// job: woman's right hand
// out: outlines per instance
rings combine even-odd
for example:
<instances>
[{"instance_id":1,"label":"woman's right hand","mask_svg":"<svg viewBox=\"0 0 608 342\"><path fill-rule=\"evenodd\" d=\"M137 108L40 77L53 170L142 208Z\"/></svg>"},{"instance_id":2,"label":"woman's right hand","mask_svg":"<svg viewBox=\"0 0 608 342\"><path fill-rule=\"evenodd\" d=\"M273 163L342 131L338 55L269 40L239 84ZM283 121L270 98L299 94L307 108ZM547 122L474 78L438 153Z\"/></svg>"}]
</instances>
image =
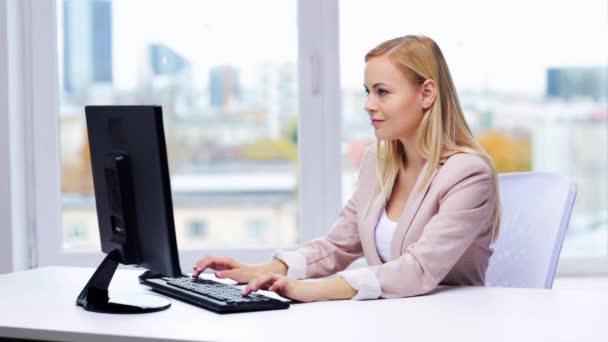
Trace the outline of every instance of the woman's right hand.
<instances>
[{"instance_id":1,"label":"woman's right hand","mask_svg":"<svg viewBox=\"0 0 608 342\"><path fill-rule=\"evenodd\" d=\"M287 266L280 261L276 260L266 264L258 265L251 265L242 263L230 257L206 256L196 262L192 276L196 278L208 268L216 271L215 276L221 279L228 278L232 279L240 283L247 283L261 274L273 272L283 274L287 274Z\"/></svg>"}]
</instances>

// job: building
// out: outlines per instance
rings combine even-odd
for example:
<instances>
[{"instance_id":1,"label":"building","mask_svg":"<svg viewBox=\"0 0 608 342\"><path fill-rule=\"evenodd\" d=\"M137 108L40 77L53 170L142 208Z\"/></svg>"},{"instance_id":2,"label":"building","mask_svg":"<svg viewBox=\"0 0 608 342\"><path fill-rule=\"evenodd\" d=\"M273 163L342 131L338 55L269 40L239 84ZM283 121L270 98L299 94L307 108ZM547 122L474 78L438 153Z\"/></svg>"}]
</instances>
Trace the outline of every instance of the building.
<instances>
[{"instance_id":1,"label":"building","mask_svg":"<svg viewBox=\"0 0 608 342\"><path fill-rule=\"evenodd\" d=\"M63 85L66 94L71 95L81 94L86 91L89 86L100 83L112 83L113 78L112 71L112 2L108 0L65 0L63 7L64 24L63 35L64 50L63 55Z\"/></svg>"},{"instance_id":2,"label":"building","mask_svg":"<svg viewBox=\"0 0 608 342\"><path fill-rule=\"evenodd\" d=\"M282 246L289 246L297 243L297 207L295 174L290 172L217 173L185 174L173 176L172 183L175 227L178 246L181 249ZM99 237L94 197L64 194L62 215L64 234L63 243L66 250L99 250Z\"/></svg>"},{"instance_id":3,"label":"building","mask_svg":"<svg viewBox=\"0 0 608 342\"><path fill-rule=\"evenodd\" d=\"M242 96L241 91L241 85L238 70L231 66L218 66L210 69L209 74L209 81L210 103L210 107L220 107L222 108L227 107L241 100Z\"/></svg>"},{"instance_id":4,"label":"building","mask_svg":"<svg viewBox=\"0 0 608 342\"><path fill-rule=\"evenodd\" d=\"M547 81L546 96L550 98L560 98L565 100L569 100L578 97L586 97L591 98L595 101L604 100L608 99L608 68L602 67L570 67L568 68L549 68L547 71Z\"/></svg>"},{"instance_id":5,"label":"building","mask_svg":"<svg viewBox=\"0 0 608 342\"><path fill-rule=\"evenodd\" d=\"M148 53L150 66L152 70L152 74L156 76L163 75L175 75L189 66L189 62L180 54L165 44L156 43L148 45Z\"/></svg>"}]
</instances>

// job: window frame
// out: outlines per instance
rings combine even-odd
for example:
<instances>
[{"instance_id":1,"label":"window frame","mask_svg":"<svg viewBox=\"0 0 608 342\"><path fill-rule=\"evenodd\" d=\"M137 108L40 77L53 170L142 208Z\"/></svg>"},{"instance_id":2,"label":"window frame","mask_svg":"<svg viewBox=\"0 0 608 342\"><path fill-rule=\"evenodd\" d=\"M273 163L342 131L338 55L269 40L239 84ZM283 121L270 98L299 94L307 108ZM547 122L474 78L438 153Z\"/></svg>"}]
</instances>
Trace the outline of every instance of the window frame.
<instances>
[{"instance_id":1,"label":"window frame","mask_svg":"<svg viewBox=\"0 0 608 342\"><path fill-rule=\"evenodd\" d=\"M0 242L1 257L11 261L5 262L6 272L36 267L37 254L35 222L36 218L35 197L37 187L34 166L33 135L40 129L33 127L33 113L41 108L33 101L44 88L36 84L33 73L39 70L40 64L34 64L32 53L35 40L31 24L40 10L44 10L44 6L39 9L34 8L34 1L0 0L0 20L3 24L0 34L0 49L4 58L0 58L0 94L2 110L0 116L7 125L1 125L6 131L3 137L8 138L6 148L0 148L0 162L7 167L0 171L2 178L8 182L7 191L0 192L0 202L7 202L2 207L7 213L1 217L4 228L2 236L7 237Z\"/></svg>"},{"instance_id":2,"label":"window frame","mask_svg":"<svg viewBox=\"0 0 608 342\"><path fill-rule=\"evenodd\" d=\"M12 207L11 189L10 154L11 142L9 124L10 126L9 93L9 80L8 63L0 63L0 165L10 166L8 167L0 167L0 236L6 237L0 243L0 274L13 270L13 256ZM0 61L8 61L9 31L8 16L8 3L4 0L0 0Z\"/></svg>"},{"instance_id":3,"label":"window frame","mask_svg":"<svg viewBox=\"0 0 608 342\"><path fill-rule=\"evenodd\" d=\"M0 162L11 167L0 170L0 178L7 184L20 177L24 179L22 186L11 186L11 191L0 193L0 203L10 204L2 207L3 212L15 212L15 208L22 208L22 215L3 215L0 222L13 238L0 240L0 257L5 260L14 256L16 252L27 255L26 267L53 265L96 266L104 256L101 252L79 253L62 251L59 131L59 90L56 0L0 0L0 19L9 17L6 7L18 12L11 27L17 31L19 44L9 44L7 38L15 31L0 29L0 54L6 54L12 58L0 58L0 96L2 112L0 118L1 122L15 120L20 123L21 134L1 134L9 140L0 142ZM341 104L339 44L339 0L298 0L298 73L299 113L298 120L299 244L324 234L335 220L340 208L342 175L340 147L341 121ZM194 261L204 254L228 255L250 262L264 262L274 253L274 248L243 248L221 249L180 250L181 267L187 271ZM567 258L559 261L557 276L587 276L608 275L608 256L583 258ZM19 60L17 84L11 83L11 94L7 72ZM27 237L17 240L12 234L22 226ZM17 153L7 145L24 145ZM7 131L8 124L0 127L0 133ZM24 193L17 198L15 192ZM366 264L360 260L357 265Z\"/></svg>"}]
</instances>

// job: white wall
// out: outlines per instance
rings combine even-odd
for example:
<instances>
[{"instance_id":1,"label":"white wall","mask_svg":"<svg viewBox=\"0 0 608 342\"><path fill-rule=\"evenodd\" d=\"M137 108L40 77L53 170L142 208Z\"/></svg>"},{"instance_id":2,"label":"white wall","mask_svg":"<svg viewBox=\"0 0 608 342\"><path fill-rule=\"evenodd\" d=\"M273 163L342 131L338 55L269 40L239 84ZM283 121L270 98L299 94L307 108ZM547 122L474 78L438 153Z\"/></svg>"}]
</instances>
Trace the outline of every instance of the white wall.
<instances>
[{"instance_id":1,"label":"white wall","mask_svg":"<svg viewBox=\"0 0 608 342\"><path fill-rule=\"evenodd\" d=\"M10 148L8 90L8 66L6 62L8 59L7 8L7 4L6 0L0 0L0 273L10 272L13 268L12 243L12 234L10 178Z\"/></svg>"},{"instance_id":2,"label":"white wall","mask_svg":"<svg viewBox=\"0 0 608 342\"><path fill-rule=\"evenodd\" d=\"M29 78L24 68L25 50L27 44L24 40L26 30L24 28L24 7L30 3L19 0L0 0L0 273L15 271L27 268L32 265L29 251L27 209L28 190L26 186L27 170L26 165L30 159L25 138L26 107L25 95Z\"/></svg>"}]
</instances>

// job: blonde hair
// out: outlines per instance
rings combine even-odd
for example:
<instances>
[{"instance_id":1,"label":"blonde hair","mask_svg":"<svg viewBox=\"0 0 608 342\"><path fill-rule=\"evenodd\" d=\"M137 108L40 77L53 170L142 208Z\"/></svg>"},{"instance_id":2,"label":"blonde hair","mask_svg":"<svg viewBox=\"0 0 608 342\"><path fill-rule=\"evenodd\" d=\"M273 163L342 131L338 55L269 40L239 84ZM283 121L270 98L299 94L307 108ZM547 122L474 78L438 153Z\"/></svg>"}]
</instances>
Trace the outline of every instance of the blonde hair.
<instances>
[{"instance_id":1,"label":"blonde hair","mask_svg":"<svg viewBox=\"0 0 608 342\"><path fill-rule=\"evenodd\" d=\"M365 62L374 57L381 56L387 56L399 69L403 71L406 77L415 84L421 85L427 80L431 79L436 82L437 96L432 106L424 112L423 118L417 131L417 142L421 153L429 164L420 187L414 191L419 191L425 188L434 170L438 167L440 159L446 158L457 153L467 153L479 156L489 165L493 172L495 188L495 198L492 229L492 242L497 238L500 224L500 203L498 193L498 181L496 171L491 158L475 140L471 131L466 122L447 64L439 47L432 39L421 35L408 35L383 42L374 48L365 55ZM406 159L405 149L400 140L377 140L377 159L376 163L378 180L377 192L391 192L400 169Z\"/></svg>"}]
</instances>

